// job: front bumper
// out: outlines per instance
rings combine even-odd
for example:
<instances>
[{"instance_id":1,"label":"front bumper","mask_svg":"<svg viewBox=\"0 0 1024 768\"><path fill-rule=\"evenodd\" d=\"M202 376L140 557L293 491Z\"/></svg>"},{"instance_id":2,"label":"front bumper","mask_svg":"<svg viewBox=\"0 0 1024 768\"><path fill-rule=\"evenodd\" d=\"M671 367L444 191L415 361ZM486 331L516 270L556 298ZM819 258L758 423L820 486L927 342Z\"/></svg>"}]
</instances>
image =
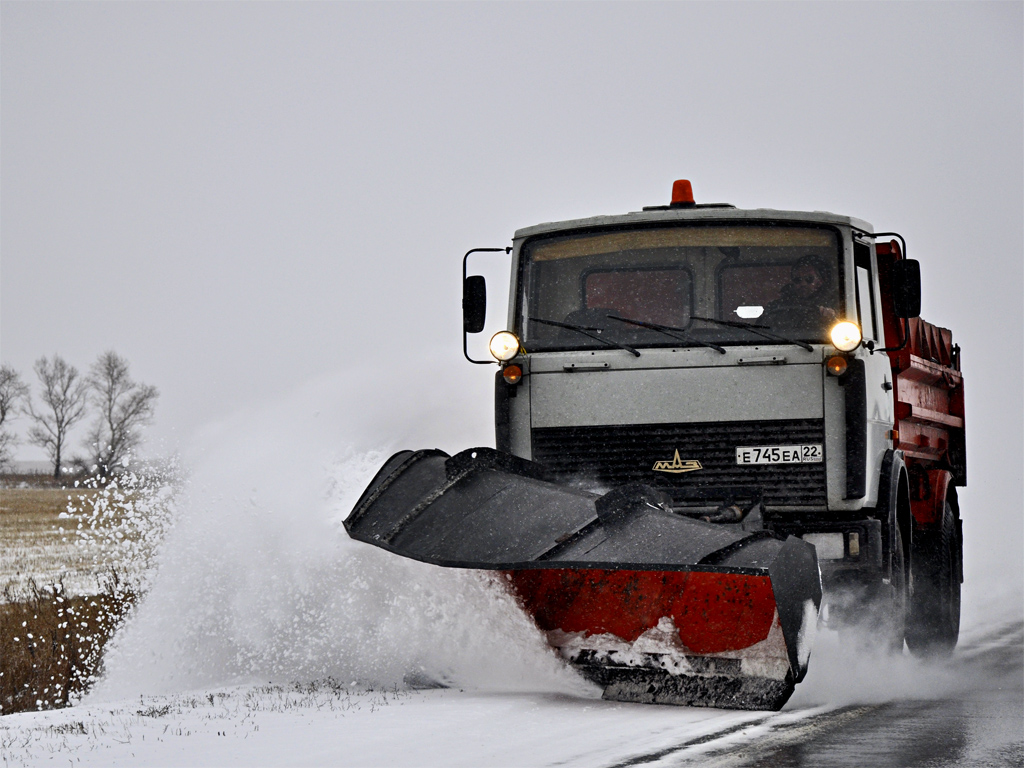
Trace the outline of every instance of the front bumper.
<instances>
[{"instance_id":1,"label":"front bumper","mask_svg":"<svg viewBox=\"0 0 1024 768\"><path fill-rule=\"evenodd\" d=\"M799 523L777 522L770 524L771 529L780 533L797 536L815 544L823 586L826 590L831 586L838 586L854 581L873 581L889 575L883 571L885 562L881 521L874 519L861 519L841 521L803 521Z\"/></svg>"}]
</instances>

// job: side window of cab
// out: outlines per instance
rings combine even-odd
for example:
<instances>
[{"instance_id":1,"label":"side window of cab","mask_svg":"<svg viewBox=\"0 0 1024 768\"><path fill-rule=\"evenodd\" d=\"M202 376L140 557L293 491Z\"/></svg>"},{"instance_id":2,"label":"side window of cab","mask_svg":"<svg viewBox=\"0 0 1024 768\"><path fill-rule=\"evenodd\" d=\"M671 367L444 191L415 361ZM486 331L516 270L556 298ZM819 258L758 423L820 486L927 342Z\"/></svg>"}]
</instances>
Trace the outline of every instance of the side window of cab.
<instances>
[{"instance_id":1,"label":"side window of cab","mask_svg":"<svg viewBox=\"0 0 1024 768\"><path fill-rule=\"evenodd\" d=\"M857 306L859 321L863 338L867 340L879 341L875 314L874 285L871 270L870 247L865 243L854 241L854 252Z\"/></svg>"}]
</instances>

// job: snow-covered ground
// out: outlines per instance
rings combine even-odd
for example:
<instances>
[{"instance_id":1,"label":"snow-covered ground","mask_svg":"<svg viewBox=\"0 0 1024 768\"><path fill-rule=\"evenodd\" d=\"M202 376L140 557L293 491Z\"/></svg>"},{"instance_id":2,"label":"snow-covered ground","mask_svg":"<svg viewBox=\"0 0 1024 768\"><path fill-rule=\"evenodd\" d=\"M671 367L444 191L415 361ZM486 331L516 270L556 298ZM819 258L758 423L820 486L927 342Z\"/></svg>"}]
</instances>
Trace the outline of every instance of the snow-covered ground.
<instances>
[{"instance_id":1,"label":"snow-covered ground","mask_svg":"<svg viewBox=\"0 0 1024 768\"><path fill-rule=\"evenodd\" d=\"M954 695L968 683L962 665L993 644L1020 643L1020 624L980 624L965 633L963 655L949 664L925 665L907 656L895 660L852 654L829 632L822 633L811 674L781 713L747 712L603 702L593 690L562 680L564 692L394 688L369 689L351 681L320 680L314 683L246 685L106 701L96 695L86 704L63 710L6 716L0 722L0 755L8 766L74 764L124 766L344 765L349 766L591 766L704 764L707 755L742 748L784 731L789 739L814 738L816 724L832 716L832 723L859 716L865 708L849 706L897 700L936 700ZM975 741L993 737L980 732Z\"/></svg>"},{"instance_id":2,"label":"snow-covered ground","mask_svg":"<svg viewBox=\"0 0 1024 768\"><path fill-rule=\"evenodd\" d=\"M720 730L724 722L736 726L765 720L765 714L628 705L556 694L503 694L449 690L419 690L360 692L322 687L315 690L267 686L230 689L78 707L73 710L11 716L0 722L0 742L5 759L12 765L62 764L77 758L90 765L232 765L473 766L604 765L619 762L637 754L673 746L683 738L696 738Z\"/></svg>"}]
</instances>

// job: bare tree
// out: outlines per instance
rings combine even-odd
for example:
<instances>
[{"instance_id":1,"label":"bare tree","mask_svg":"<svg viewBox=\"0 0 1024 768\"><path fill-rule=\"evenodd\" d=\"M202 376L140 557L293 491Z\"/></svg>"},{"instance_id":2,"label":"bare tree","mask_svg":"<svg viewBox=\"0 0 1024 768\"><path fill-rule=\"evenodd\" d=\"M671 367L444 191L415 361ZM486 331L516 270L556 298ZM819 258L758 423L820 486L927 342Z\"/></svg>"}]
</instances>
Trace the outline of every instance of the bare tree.
<instances>
[{"instance_id":1,"label":"bare tree","mask_svg":"<svg viewBox=\"0 0 1024 768\"><path fill-rule=\"evenodd\" d=\"M28 394L28 388L22 381L17 371L9 365L1 365L0 370L0 470L10 465L13 459L13 449L17 442L17 437L4 426L9 420L14 418L18 410L19 403L25 399Z\"/></svg>"},{"instance_id":2,"label":"bare tree","mask_svg":"<svg viewBox=\"0 0 1024 768\"><path fill-rule=\"evenodd\" d=\"M47 450L54 465L54 478L59 480L62 463L62 455L66 445L68 430L85 415L87 388L77 369L55 354L50 361L43 357L36 361L34 368L41 385L43 406L40 412L36 411L30 397L28 401L28 412L35 424L29 432L29 441Z\"/></svg>"},{"instance_id":3,"label":"bare tree","mask_svg":"<svg viewBox=\"0 0 1024 768\"><path fill-rule=\"evenodd\" d=\"M159 393L156 387L135 382L130 378L128 362L113 351L104 352L92 367L88 379L92 401L99 411L99 416L89 435L88 441L92 454L92 460L100 477L108 478L121 466L127 462L129 456L142 440L138 429L151 421Z\"/></svg>"}]
</instances>

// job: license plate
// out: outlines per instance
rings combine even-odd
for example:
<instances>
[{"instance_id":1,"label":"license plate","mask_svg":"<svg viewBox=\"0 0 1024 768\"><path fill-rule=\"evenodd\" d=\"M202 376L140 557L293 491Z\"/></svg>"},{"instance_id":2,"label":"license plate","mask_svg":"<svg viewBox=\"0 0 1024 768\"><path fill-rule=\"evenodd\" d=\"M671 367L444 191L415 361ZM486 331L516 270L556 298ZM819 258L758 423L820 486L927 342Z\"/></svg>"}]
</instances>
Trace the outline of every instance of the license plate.
<instances>
[{"instance_id":1,"label":"license plate","mask_svg":"<svg viewBox=\"0 0 1024 768\"><path fill-rule=\"evenodd\" d=\"M773 464L820 463L823 459L823 449L821 444L805 444L801 445L747 446L736 448L736 464L756 464L760 465Z\"/></svg>"}]
</instances>

